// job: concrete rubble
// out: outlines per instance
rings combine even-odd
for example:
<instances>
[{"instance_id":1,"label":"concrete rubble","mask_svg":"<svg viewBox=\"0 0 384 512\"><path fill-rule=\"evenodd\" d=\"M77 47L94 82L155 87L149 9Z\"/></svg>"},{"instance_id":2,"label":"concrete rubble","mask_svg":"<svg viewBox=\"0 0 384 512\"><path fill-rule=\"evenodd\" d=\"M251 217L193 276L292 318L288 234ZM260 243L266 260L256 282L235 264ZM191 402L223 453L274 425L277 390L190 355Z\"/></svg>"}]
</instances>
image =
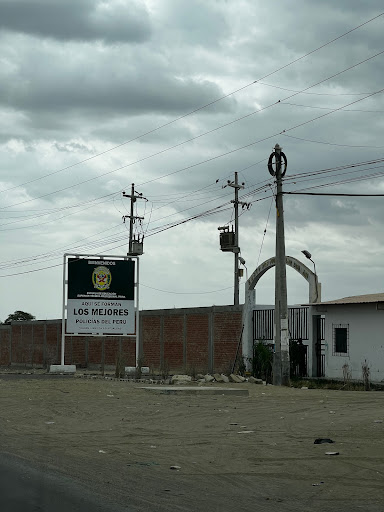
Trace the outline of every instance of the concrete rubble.
<instances>
[{"instance_id":1,"label":"concrete rubble","mask_svg":"<svg viewBox=\"0 0 384 512\"><path fill-rule=\"evenodd\" d=\"M192 377L188 375L184 374L179 374L181 375L173 375L171 381L172 384L180 385L181 384L188 384L192 381Z\"/></svg>"},{"instance_id":2,"label":"concrete rubble","mask_svg":"<svg viewBox=\"0 0 384 512\"><path fill-rule=\"evenodd\" d=\"M231 373L229 377L230 382L235 383L241 383L246 381L245 377Z\"/></svg>"},{"instance_id":3,"label":"concrete rubble","mask_svg":"<svg viewBox=\"0 0 384 512\"><path fill-rule=\"evenodd\" d=\"M214 373L213 375L206 373L205 375L197 373L196 378L186 374L177 374L165 379L155 375L143 375L142 378L138 378L133 375L127 375L127 378L116 377L112 374L108 375L95 375L93 374L75 375L75 377L80 378L96 379L115 380L129 382L148 384L167 385L186 385L197 384L201 386L218 383L223 384L234 383L238 384L246 382L251 384L266 385L266 382L261 379L250 376L246 377L233 373L228 376L221 373Z\"/></svg>"},{"instance_id":4,"label":"concrete rubble","mask_svg":"<svg viewBox=\"0 0 384 512\"><path fill-rule=\"evenodd\" d=\"M217 373L211 374L207 373L206 375L197 374L195 379L187 375L175 375L170 379L170 383L178 385L181 384L188 384L195 381L199 385L214 383L238 383L249 382L249 383L262 385L265 384L262 379L260 379L250 376L246 378L246 377L233 373L228 376L224 374Z\"/></svg>"},{"instance_id":5,"label":"concrete rubble","mask_svg":"<svg viewBox=\"0 0 384 512\"><path fill-rule=\"evenodd\" d=\"M216 382L223 383L229 383L229 379L227 375L215 373L213 376Z\"/></svg>"},{"instance_id":6,"label":"concrete rubble","mask_svg":"<svg viewBox=\"0 0 384 512\"><path fill-rule=\"evenodd\" d=\"M251 376L247 377L233 373L228 376L224 374L220 373L213 373L215 374L206 373L205 375L201 374L197 374L195 379L187 374L183 374L173 375L170 379L170 384L178 385L187 384L194 382L201 386L205 384L220 383L240 383L247 382L255 384L264 384L263 380Z\"/></svg>"},{"instance_id":7,"label":"concrete rubble","mask_svg":"<svg viewBox=\"0 0 384 512\"><path fill-rule=\"evenodd\" d=\"M248 382L251 383L263 385L263 380L261 379L256 378L252 376L248 378Z\"/></svg>"}]
</instances>

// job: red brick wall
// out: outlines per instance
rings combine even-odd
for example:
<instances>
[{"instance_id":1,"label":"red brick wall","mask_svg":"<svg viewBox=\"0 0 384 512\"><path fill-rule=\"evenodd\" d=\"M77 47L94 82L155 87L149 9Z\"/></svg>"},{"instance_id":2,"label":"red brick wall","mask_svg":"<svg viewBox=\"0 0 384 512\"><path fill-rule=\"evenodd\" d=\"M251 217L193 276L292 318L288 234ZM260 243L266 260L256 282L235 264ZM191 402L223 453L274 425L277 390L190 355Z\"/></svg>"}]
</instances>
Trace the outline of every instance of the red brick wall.
<instances>
[{"instance_id":1,"label":"red brick wall","mask_svg":"<svg viewBox=\"0 0 384 512\"><path fill-rule=\"evenodd\" d=\"M164 317L163 341L164 353L164 361L170 366L168 367L178 371L183 369L184 365L183 356L183 333L184 317L181 315L171 315L173 316Z\"/></svg>"},{"instance_id":2,"label":"red brick wall","mask_svg":"<svg viewBox=\"0 0 384 512\"><path fill-rule=\"evenodd\" d=\"M25 354L28 348L29 348L29 344L25 343L26 344L25 351L23 351L22 336L22 325L13 325L12 328L12 340L11 361L12 363L16 362L20 362L20 364L26 364L25 358Z\"/></svg>"},{"instance_id":3,"label":"red brick wall","mask_svg":"<svg viewBox=\"0 0 384 512\"><path fill-rule=\"evenodd\" d=\"M160 345L161 331L161 325L160 316L148 316L142 319L141 337L144 365L147 366L159 369L162 363L160 355L161 349Z\"/></svg>"},{"instance_id":4,"label":"red brick wall","mask_svg":"<svg viewBox=\"0 0 384 512\"><path fill-rule=\"evenodd\" d=\"M104 340L104 344L105 364L108 365L115 365L116 363L116 359L117 355L119 352L119 338L114 338L108 337Z\"/></svg>"},{"instance_id":5,"label":"red brick wall","mask_svg":"<svg viewBox=\"0 0 384 512\"><path fill-rule=\"evenodd\" d=\"M33 332L34 328L33 324L29 323L21 326L20 333L20 337L18 349L18 352L22 354L24 364L31 365L33 357Z\"/></svg>"},{"instance_id":6,"label":"red brick wall","mask_svg":"<svg viewBox=\"0 0 384 512\"><path fill-rule=\"evenodd\" d=\"M207 372L209 364L208 357L208 347L209 325L209 314L193 314L187 316L186 353L186 367L190 370L194 369L200 372Z\"/></svg>"},{"instance_id":7,"label":"red brick wall","mask_svg":"<svg viewBox=\"0 0 384 512\"><path fill-rule=\"evenodd\" d=\"M241 308L218 306L220 307L171 310L147 311L141 312L141 326L140 341L143 364L157 370L167 366L171 373L195 370L199 372L227 370L234 361L241 331L242 323ZM16 322L9 326L0 326L0 365L16 364L22 366L59 364L61 351L61 320L50 321ZM65 363L85 367L89 365L116 365L116 355L121 351L127 366L135 366L136 356L136 343L134 338L118 337L92 337L66 335Z\"/></svg>"},{"instance_id":8,"label":"red brick wall","mask_svg":"<svg viewBox=\"0 0 384 512\"><path fill-rule=\"evenodd\" d=\"M102 340L99 338L89 338L88 345L88 360L89 364L93 365L97 364L101 365L102 363Z\"/></svg>"},{"instance_id":9,"label":"red brick wall","mask_svg":"<svg viewBox=\"0 0 384 512\"><path fill-rule=\"evenodd\" d=\"M122 337L121 340L121 351L123 358L123 360L126 366L136 366L136 342L134 338L126 338Z\"/></svg>"},{"instance_id":10,"label":"red brick wall","mask_svg":"<svg viewBox=\"0 0 384 512\"><path fill-rule=\"evenodd\" d=\"M32 364L37 365L43 365L44 357L44 337L45 325L41 323L33 324L33 343L32 360Z\"/></svg>"},{"instance_id":11,"label":"red brick wall","mask_svg":"<svg viewBox=\"0 0 384 512\"><path fill-rule=\"evenodd\" d=\"M214 366L217 371L226 373L234 362L236 357L236 353L242 329L242 314L225 312L226 313L216 313L214 316ZM241 345L239 349L241 356Z\"/></svg>"},{"instance_id":12,"label":"red brick wall","mask_svg":"<svg viewBox=\"0 0 384 512\"><path fill-rule=\"evenodd\" d=\"M77 365L84 368L87 364L86 352L86 348L87 338L84 336L79 337L77 336L66 336L65 353L65 364L73 364ZM89 338L91 342L93 338Z\"/></svg>"},{"instance_id":13,"label":"red brick wall","mask_svg":"<svg viewBox=\"0 0 384 512\"><path fill-rule=\"evenodd\" d=\"M57 323L47 324L46 329L46 339L44 363L48 365L52 364L56 364L60 362L60 348L61 338L59 334L61 331L61 322L58 321ZM60 326L60 331L57 330Z\"/></svg>"},{"instance_id":14,"label":"red brick wall","mask_svg":"<svg viewBox=\"0 0 384 512\"><path fill-rule=\"evenodd\" d=\"M11 355L10 351L11 347L11 326L0 326L0 365L3 366L10 364L11 360Z\"/></svg>"}]
</instances>

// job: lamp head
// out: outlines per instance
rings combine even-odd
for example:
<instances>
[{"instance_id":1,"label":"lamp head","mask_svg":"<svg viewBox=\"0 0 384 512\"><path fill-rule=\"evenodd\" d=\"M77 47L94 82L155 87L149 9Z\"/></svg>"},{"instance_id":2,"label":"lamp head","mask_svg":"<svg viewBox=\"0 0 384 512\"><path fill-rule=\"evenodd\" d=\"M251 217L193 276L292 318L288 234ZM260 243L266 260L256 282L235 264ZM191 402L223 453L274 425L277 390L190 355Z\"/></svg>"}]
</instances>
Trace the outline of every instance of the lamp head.
<instances>
[{"instance_id":1,"label":"lamp head","mask_svg":"<svg viewBox=\"0 0 384 512\"><path fill-rule=\"evenodd\" d=\"M312 256L310 252L306 250L304 250L300 251L304 254L307 259L311 259L312 257Z\"/></svg>"}]
</instances>

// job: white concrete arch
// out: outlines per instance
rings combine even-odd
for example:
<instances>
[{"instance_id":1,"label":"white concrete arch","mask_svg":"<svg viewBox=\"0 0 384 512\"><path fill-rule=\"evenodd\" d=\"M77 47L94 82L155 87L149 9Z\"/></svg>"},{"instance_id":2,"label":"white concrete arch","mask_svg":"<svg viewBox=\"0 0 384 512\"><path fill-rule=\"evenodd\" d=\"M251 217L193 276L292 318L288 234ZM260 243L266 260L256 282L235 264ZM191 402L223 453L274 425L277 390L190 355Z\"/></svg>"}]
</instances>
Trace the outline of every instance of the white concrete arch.
<instances>
[{"instance_id":1,"label":"white concrete arch","mask_svg":"<svg viewBox=\"0 0 384 512\"><path fill-rule=\"evenodd\" d=\"M259 265L247 280L245 286L245 300L243 312L243 321L244 327L243 332L242 343L243 357L248 358L252 357L253 345L253 340L252 317L255 304L255 287L262 276L269 270L275 266L275 257L271 257ZM286 264L295 270L306 279L309 285L309 295L308 299L309 303L321 302L321 283L318 282L317 275L304 264L295 258L290 256L286 256Z\"/></svg>"},{"instance_id":2,"label":"white concrete arch","mask_svg":"<svg viewBox=\"0 0 384 512\"><path fill-rule=\"evenodd\" d=\"M312 271L304 264L295 258L290 256L286 256L286 264L294 269L308 281L309 285L309 302L312 303L321 301L321 286L318 282L316 274ZM265 261L257 267L247 281L245 287L246 293L253 290L262 276L270 269L275 266L275 256Z\"/></svg>"}]
</instances>

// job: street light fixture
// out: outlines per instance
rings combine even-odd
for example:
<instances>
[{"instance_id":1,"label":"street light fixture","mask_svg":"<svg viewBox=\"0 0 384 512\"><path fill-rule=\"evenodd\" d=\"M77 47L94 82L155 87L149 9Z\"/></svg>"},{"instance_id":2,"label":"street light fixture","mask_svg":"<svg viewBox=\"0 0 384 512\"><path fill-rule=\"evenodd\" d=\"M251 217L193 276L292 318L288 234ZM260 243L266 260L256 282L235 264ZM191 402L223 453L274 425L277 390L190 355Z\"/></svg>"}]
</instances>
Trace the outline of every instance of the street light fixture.
<instances>
[{"instance_id":1,"label":"street light fixture","mask_svg":"<svg viewBox=\"0 0 384 512\"><path fill-rule=\"evenodd\" d=\"M316 287L316 298L315 302L317 302L318 298L318 279L317 275L315 262L312 260L312 256L310 252L306 250L304 250L300 251L304 254L304 256L312 262L314 266L314 270Z\"/></svg>"},{"instance_id":2,"label":"street light fixture","mask_svg":"<svg viewBox=\"0 0 384 512\"><path fill-rule=\"evenodd\" d=\"M246 264L246 261L240 255L238 258L239 263L244 266L244 267L246 271L246 278L248 281L248 272ZM240 269L239 267L239 276L242 277L243 275L243 269Z\"/></svg>"}]
</instances>

